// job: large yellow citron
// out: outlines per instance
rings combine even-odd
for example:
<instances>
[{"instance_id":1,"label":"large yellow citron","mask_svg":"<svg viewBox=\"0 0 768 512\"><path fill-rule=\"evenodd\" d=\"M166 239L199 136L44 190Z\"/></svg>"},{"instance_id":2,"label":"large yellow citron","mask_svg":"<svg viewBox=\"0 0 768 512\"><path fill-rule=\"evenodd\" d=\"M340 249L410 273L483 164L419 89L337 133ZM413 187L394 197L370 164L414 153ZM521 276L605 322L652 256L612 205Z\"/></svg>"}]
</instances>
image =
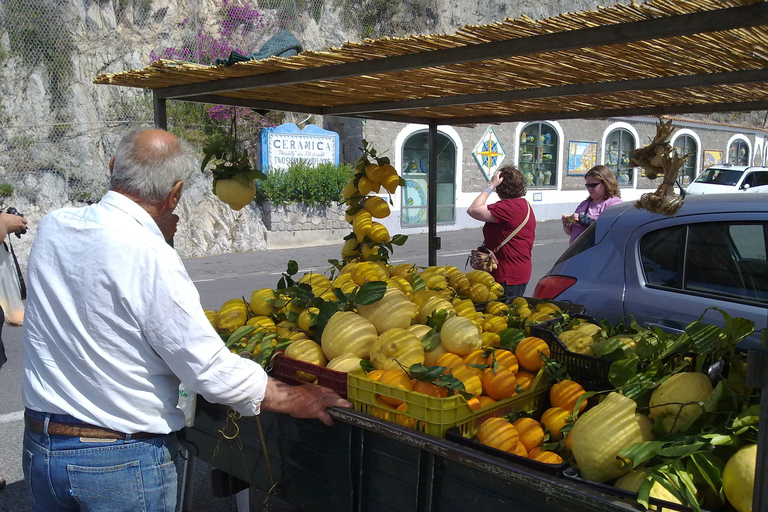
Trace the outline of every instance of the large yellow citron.
<instances>
[{"instance_id":1,"label":"large yellow citron","mask_svg":"<svg viewBox=\"0 0 768 512\"><path fill-rule=\"evenodd\" d=\"M418 308L399 288L387 287L383 297L380 300L368 305L358 305L357 310L358 314L365 318L373 324L379 334L396 327L404 329L411 325L414 314L417 312Z\"/></svg>"},{"instance_id":2,"label":"large yellow citron","mask_svg":"<svg viewBox=\"0 0 768 512\"><path fill-rule=\"evenodd\" d=\"M277 292L269 288L263 288L252 291L249 305L251 312L255 315L261 315L270 316L275 309L275 306L270 302L278 299Z\"/></svg>"},{"instance_id":3,"label":"large yellow citron","mask_svg":"<svg viewBox=\"0 0 768 512\"><path fill-rule=\"evenodd\" d=\"M371 229L368 234L368 237L376 243L387 242L390 240L390 235L387 228L383 224L373 221Z\"/></svg>"},{"instance_id":4,"label":"large yellow citron","mask_svg":"<svg viewBox=\"0 0 768 512\"><path fill-rule=\"evenodd\" d=\"M235 210L239 210L251 203L254 199L256 190L254 181L245 177L240 178L236 178L217 180L215 187L215 193L218 198Z\"/></svg>"},{"instance_id":5,"label":"large yellow citron","mask_svg":"<svg viewBox=\"0 0 768 512\"><path fill-rule=\"evenodd\" d=\"M217 311L216 318L216 324L219 331L230 334L239 327L245 325L248 315L245 302L241 299L230 299L223 304L221 308Z\"/></svg>"},{"instance_id":6,"label":"large yellow citron","mask_svg":"<svg viewBox=\"0 0 768 512\"><path fill-rule=\"evenodd\" d=\"M390 215L390 208L387 202L382 198L378 196L370 196L364 200L364 209L370 212L371 216L378 218L384 218Z\"/></svg>"},{"instance_id":7,"label":"large yellow citron","mask_svg":"<svg viewBox=\"0 0 768 512\"><path fill-rule=\"evenodd\" d=\"M340 311L333 314L326 324L321 337L322 348L327 358L333 359L349 352L362 359L367 359L370 354L370 350L378 335L375 327L367 320L355 312L347 311Z\"/></svg>"},{"instance_id":8,"label":"large yellow citron","mask_svg":"<svg viewBox=\"0 0 768 512\"><path fill-rule=\"evenodd\" d=\"M699 415L703 409L698 403L706 400L711 395L713 388L709 379L705 374L696 372L682 372L673 375L654 390L651 396L649 404L649 415L652 419L661 418L665 430L669 433L679 431Z\"/></svg>"},{"instance_id":9,"label":"large yellow citron","mask_svg":"<svg viewBox=\"0 0 768 512\"><path fill-rule=\"evenodd\" d=\"M742 448L729 458L722 473L723 486L723 490L730 504L739 512L752 512L753 493L754 491L757 449L757 444L753 444Z\"/></svg>"},{"instance_id":10,"label":"large yellow citron","mask_svg":"<svg viewBox=\"0 0 768 512\"><path fill-rule=\"evenodd\" d=\"M426 299L420 307L417 317L417 322L422 324L426 323L428 317L437 311L444 310L450 315L455 315L455 309L449 301L440 295L432 295ZM414 292L414 298L415 299L418 292ZM431 289L430 292L434 293Z\"/></svg>"},{"instance_id":11,"label":"large yellow citron","mask_svg":"<svg viewBox=\"0 0 768 512\"><path fill-rule=\"evenodd\" d=\"M467 318L459 316L455 316L447 319L444 323L440 332L441 342L447 351L463 356L482 347L482 337L477 327L472 321Z\"/></svg>"},{"instance_id":12,"label":"large yellow citron","mask_svg":"<svg viewBox=\"0 0 768 512\"><path fill-rule=\"evenodd\" d=\"M636 413L636 401L612 391L602 402L580 415L576 421L569 435L572 447L572 452L583 478L600 483L620 477L629 472L629 467L622 464L618 458L618 453L636 443L652 440L652 423L642 416Z\"/></svg>"},{"instance_id":13,"label":"large yellow citron","mask_svg":"<svg viewBox=\"0 0 768 512\"><path fill-rule=\"evenodd\" d=\"M397 276L401 277L405 279L410 283L412 282L412 278L413 274L417 272L417 266L411 263L401 263L391 267L390 272L391 276Z\"/></svg>"},{"instance_id":14,"label":"large yellow citron","mask_svg":"<svg viewBox=\"0 0 768 512\"><path fill-rule=\"evenodd\" d=\"M256 327L258 331L276 332L276 325L270 317L262 315L258 315L249 319L246 323L246 325L252 326Z\"/></svg>"},{"instance_id":15,"label":"large yellow citron","mask_svg":"<svg viewBox=\"0 0 768 512\"><path fill-rule=\"evenodd\" d=\"M327 363L327 359L324 354L321 348L315 341L308 339L299 339L294 341L286 348L284 353L286 357L310 363L318 366L325 367ZM297 371L298 378L307 382L312 382L316 381L316 377L307 372Z\"/></svg>"},{"instance_id":16,"label":"large yellow citron","mask_svg":"<svg viewBox=\"0 0 768 512\"><path fill-rule=\"evenodd\" d=\"M353 231L358 240L361 240L370 233L372 226L372 217L370 212L364 208L354 214L353 219Z\"/></svg>"},{"instance_id":17,"label":"large yellow citron","mask_svg":"<svg viewBox=\"0 0 768 512\"><path fill-rule=\"evenodd\" d=\"M400 328L392 328L379 335L371 347L370 354L370 360L375 369L400 369L400 365L408 368L415 363L424 364L424 350L420 340L413 332Z\"/></svg>"},{"instance_id":18,"label":"large yellow citron","mask_svg":"<svg viewBox=\"0 0 768 512\"><path fill-rule=\"evenodd\" d=\"M326 367L329 369L341 372L347 373L355 369L360 368L360 363L362 359L350 353L346 353L329 361Z\"/></svg>"},{"instance_id":19,"label":"large yellow citron","mask_svg":"<svg viewBox=\"0 0 768 512\"><path fill-rule=\"evenodd\" d=\"M351 276L354 283L360 286L368 282L379 281L383 281L389 278L389 274L386 268L386 266L379 262L367 262L360 262L352 269Z\"/></svg>"}]
</instances>

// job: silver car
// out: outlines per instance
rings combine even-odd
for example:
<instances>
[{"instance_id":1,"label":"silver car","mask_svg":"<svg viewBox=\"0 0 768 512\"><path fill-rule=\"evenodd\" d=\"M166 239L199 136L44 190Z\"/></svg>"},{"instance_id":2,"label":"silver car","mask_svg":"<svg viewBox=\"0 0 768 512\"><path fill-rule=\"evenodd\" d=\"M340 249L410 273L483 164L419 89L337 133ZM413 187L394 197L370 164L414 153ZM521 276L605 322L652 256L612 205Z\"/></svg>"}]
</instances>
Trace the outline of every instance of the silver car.
<instances>
[{"instance_id":1,"label":"silver car","mask_svg":"<svg viewBox=\"0 0 768 512\"><path fill-rule=\"evenodd\" d=\"M750 166L715 165L706 169L687 187L686 192L690 194L710 194L740 192L749 192L753 193L768 192L768 168L764 167Z\"/></svg>"},{"instance_id":2,"label":"silver car","mask_svg":"<svg viewBox=\"0 0 768 512\"><path fill-rule=\"evenodd\" d=\"M758 194L714 194L687 196L681 209L673 216L654 214L634 206L634 202L628 202L608 208L563 254L548 273L537 284L533 297L585 304L587 314L615 323L632 318L645 325L656 325L667 331L681 332L688 323L697 319L710 307L720 308L734 317L743 317L755 322L756 332L766 328L768 315L768 197ZM761 331L742 342L744 348L761 348ZM723 318L720 312L709 310L703 318L707 322L723 325Z\"/></svg>"}]
</instances>

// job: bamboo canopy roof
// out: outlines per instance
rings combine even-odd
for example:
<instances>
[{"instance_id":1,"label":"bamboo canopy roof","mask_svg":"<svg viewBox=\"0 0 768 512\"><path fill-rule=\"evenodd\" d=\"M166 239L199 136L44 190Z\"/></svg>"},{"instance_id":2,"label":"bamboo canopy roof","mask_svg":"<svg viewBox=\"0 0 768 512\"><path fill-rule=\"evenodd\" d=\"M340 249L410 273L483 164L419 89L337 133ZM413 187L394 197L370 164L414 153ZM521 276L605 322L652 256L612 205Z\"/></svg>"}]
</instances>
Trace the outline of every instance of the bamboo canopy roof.
<instances>
[{"instance_id":1,"label":"bamboo canopy roof","mask_svg":"<svg viewBox=\"0 0 768 512\"><path fill-rule=\"evenodd\" d=\"M468 124L555 119L758 110L768 110L768 2L751 0L652 0L642 4L634 3L560 15L537 21L524 17L478 26L466 26L455 33L366 40L325 51L305 51L293 57L246 61L229 66L209 66L162 59L143 69L96 76L94 83L152 89L156 99L171 99L316 114L431 124Z\"/></svg>"}]
</instances>

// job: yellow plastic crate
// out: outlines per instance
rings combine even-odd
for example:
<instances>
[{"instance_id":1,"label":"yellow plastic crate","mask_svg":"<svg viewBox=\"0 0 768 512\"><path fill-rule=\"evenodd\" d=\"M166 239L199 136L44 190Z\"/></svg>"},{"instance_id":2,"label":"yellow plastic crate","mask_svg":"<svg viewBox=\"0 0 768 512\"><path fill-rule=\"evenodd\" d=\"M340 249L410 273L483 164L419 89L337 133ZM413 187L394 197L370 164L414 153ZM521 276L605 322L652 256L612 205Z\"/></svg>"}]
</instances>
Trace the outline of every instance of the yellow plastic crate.
<instances>
[{"instance_id":1,"label":"yellow plastic crate","mask_svg":"<svg viewBox=\"0 0 768 512\"><path fill-rule=\"evenodd\" d=\"M479 426L486 418L504 416L513 411L533 411L537 409L544 394L549 389L549 380L541 370L529 389L522 393L477 410L472 410L462 396L458 394L442 398L430 396L406 390L366 378L362 369L355 369L347 376L347 397L353 404L356 410L415 429L436 437L445 438L447 429L458 427L462 434L468 437L474 436ZM376 395L383 395L401 400L406 404L404 411L399 411L393 406L376 398Z\"/></svg>"}]
</instances>

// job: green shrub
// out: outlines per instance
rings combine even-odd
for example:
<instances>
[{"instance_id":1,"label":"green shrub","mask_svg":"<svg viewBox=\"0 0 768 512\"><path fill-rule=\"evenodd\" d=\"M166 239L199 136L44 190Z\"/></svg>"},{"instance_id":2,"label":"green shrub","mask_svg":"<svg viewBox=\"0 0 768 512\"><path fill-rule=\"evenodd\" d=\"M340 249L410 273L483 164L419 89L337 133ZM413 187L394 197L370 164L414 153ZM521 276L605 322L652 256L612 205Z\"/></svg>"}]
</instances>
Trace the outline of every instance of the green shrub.
<instances>
[{"instance_id":1,"label":"green shrub","mask_svg":"<svg viewBox=\"0 0 768 512\"><path fill-rule=\"evenodd\" d=\"M12 195L13 195L14 189L13 185L3 182L4 183L0 183L0 197L8 197Z\"/></svg>"},{"instance_id":2,"label":"green shrub","mask_svg":"<svg viewBox=\"0 0 768 512\"><path fill-rule=\"evenodd\" d=\"M287 171L268 171L266 180L257 181L257 201L270 201L277 205L300 203L310 206L328 206L332 203L342 201L341 192L344 186L353 175L354 171L351 167L345 164L336 165L327 163L314 167L301 160L291 164Z\"/></svg>"}]
</instances>

